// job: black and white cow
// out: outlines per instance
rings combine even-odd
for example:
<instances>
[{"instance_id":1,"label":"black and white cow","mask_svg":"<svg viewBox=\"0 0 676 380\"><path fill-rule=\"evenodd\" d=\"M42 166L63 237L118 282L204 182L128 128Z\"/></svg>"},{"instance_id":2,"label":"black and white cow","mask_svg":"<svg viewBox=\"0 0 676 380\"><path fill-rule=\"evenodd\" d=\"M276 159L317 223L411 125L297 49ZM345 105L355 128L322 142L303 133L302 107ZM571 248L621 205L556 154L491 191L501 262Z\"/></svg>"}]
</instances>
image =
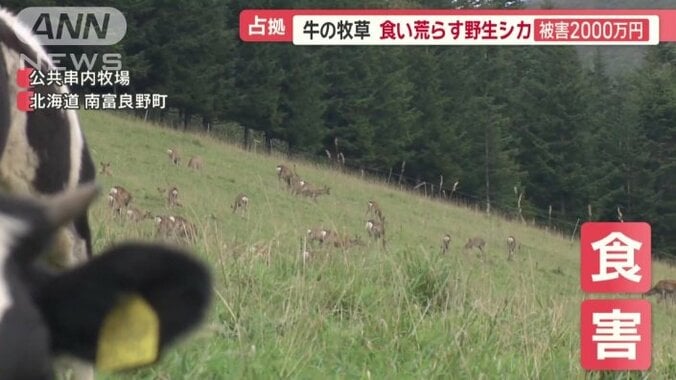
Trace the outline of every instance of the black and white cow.
<instances>
[{"instance_id":1,"label":"black and white cow","mask_svg":"<svg viewBox=\"0 0 676 380\"><path fill-rule=\"evenodd\" d=\"M110 359L101 355L115 356L115 349L133 353L141 336L152 329L145 326L134 328L138 316L132 313L109 327L106 322L112 312L128 306L124 301L130 297L137 297L147 304L157 320L154 346L151 345L150 357L139 363L117 362L118 369L133 368L155 362L165 347L202 320L210 302L211 286L210 274L204 265L186 253L167 246L139 244L123 244L96 256L82 265L66 271L53 271L38 260L48 247L60 228L82 214L96 195L96 186L85 185L75 190L70 190L47 199L23 198L0 194L0 379L34 380L53 379L53 359L59 355L68 355L90 363L110 363ZM115 335L130 332L132 336L126 338L126 346L103 352L104 344L117 344ZM115 329L111 335L104 333L104 326Z\"/></svg>"},{"instance_id":2,"label":"black and white cow","mask_svg":"<svg viewBox=\"0 0 676 380\"><path fill-rule=\"evenodd\" d=\"M41 225L45 220L44 211L25 202L14 205L3 194L0 206L0 379L43 379L53 355L62 353L91 363L101 319L121 291L140 292L154 308L161 321L163 344L192 324L202 311L204 303L199 291L192 291L193 300L181 296L182 281L204 281L204 274L195 263L169 249L153 246L125 246L88 262L92 255L92 242L86 207L73 207L77 212L64 222ZM54 65L31 31L6 10L0 9L0 193L30 196L35 200L70 191L95 180L95 167L79 124L77 113L72 110L37 110L23 113L16 106L17 93L24 90L17 85L17 70L24 68L23 55L33 62L40 62L39 70L46 72ZM68 359L63 367L71 371L74 379L93 379L93 366ZM33 91L43 93L66 93L66 86L36 87ZM68 271L57 277L38 269L36 258L52 270ZM185 315L188 311L196 314L192 318Z\"/></svg>"},{"instance_id":3,"label":"black and white cow","mask_svg":"<svg viewBox=\"0 0 676 380\"><path fill-rule=\"evenodd\" d=\"M79 124L77 113L73 110L46 109L24 112L16 107L17 94L25 89L20 88L16 81L17 70L24 68L24 63L21 58L22 54L34 62L41 62L41 71L46 72L54 65L33 34L11 14L0 8L0 188L5 192L36 195L53 194L94 180L96 171ZM67 268L84 261L92 255L90 230L86 209L82 215L78 215L72 224L60 231L48 260L54 265L61 268ZM64 93L69 91L66 86L35 87L34 91L44 93Z\"/></svg>"},{"instance_id":4,"label":"black and white cow","mask_svg":"<svg viewBox=\"0 0 676 380\"><path fill-rule=\"evenodd\" d=\"M16 107L17 94L24 90L17 85L17 71L24 68L23 55L33 62L40 62L40 70L46 73L53 65L50 58L28 28L21 24L15 16L0 7L0 192L23 194L39 197L75 187L79 184L95 180L95 168L79 125L77 113L73 110L38 110L31 112L23 112ZM92 255L91 235L86 209L69 224L61 228L44 258L53 268L66 269L83 262ZM62 363L65 370L74 371L74 379L93 379L92 367L81 366L76 362L68 360ZM53 86L33 89L41 93L63 93L68 91L66 86Z\"/></svg>"}]
</instances>

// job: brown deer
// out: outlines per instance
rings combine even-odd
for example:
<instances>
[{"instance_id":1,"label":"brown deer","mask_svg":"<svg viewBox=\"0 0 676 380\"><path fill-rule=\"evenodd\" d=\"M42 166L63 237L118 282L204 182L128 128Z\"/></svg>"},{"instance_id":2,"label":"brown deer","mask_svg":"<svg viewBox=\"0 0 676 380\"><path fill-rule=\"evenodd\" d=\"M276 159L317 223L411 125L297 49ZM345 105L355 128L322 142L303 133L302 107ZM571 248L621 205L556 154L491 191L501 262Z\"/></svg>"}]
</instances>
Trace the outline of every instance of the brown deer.
<instances>
[{"instance_id":1,"label":"brown deer","mask_svg":"<svg viewBox=\"0 0 676 380\"><path fill-rule=\"evenodd\" d=\"M204 161L202 157L198 156L194 156L189 159L188 163L188 167L191 169L196 170L200 170L202 169L204 165Z\"/></svg>"},{"instance_id":2,"label":"brown deer","mask_svg":"<svg viewBox=\"0 0 676 380\"><path fill-rule=\"evenodd\" d=\"M233 213L235 213L239 210L242 210L242 212L247 212L248 209L249 197L243 193L239 193L236 197L234 203L232 207Z\"/></svg>"},{"instance_id":3,"label":"brown deer","mask_svg":"<svg viewBox=\"0 0 676 380\"><path fill-rule=\"evenodd\" d=\"M109 205L115 212L120 213L122 208L127 208L132 199L131 193L121 186L113 186L110 191L108 199L109 201Z\"/></svg>"},{"instance_id":4,"label":"brown deer","mask_svg":"<svg viewBox=\"0 0 676 380\"><path fill-rule=\"evenodd\" d=\"M154 217L155 222L157 227L156 232L156 236L169 237L172 235L175 227L176 220L173 216L163 215L159 215Z\"/></svg>"},{"instance_id":5,"label":"brown deer","mask_svg":"<svg viewBox=\"0 0 676 380\"><path fill-rule=\"evenodd\" d=\"M174 216L175 220L175 232L178 237L193 240L197 237L197 227L186 219L180 216Z\"/></svg>"},{"instance_id":6,"label":"brown deer","mask_svg":"<svg viewBox=\"0 0 676 380\"><path fill-rule=\"evenodd\" d=\"M179 207L183 207L183 206L178 199L179 197L179 191L176 186L172 186L172 187L168 189L157 187L157 191L161 194L165 194L166 204L168 208Z\"/></svg>"},{"instance_id":7,"label":"brown deer","mask_svg":"<svg viewBox=\"0 0 676 380\"><path fill-rule=\"evenodd\" d=\"M383 248L385 248L385 233L384 220L380 222L376 221L373 219L369 219L366 224L366 229L370 237L377 241L378 239L382 239Z\"/></svg>"},{"instance_id":8,"label":"brown deer","mask_svg":"<svg viewBox=\"0 0 676 380\"><path fill-rule=\"evenodd\" d=\"M179 166L181 158L178 149L174 148L171 148L167 150L167 156L168 154L170 160L174 165Z\"/></svg>"},{"instance_id":9,"label":"brown deer","mask_svg":"<svg viewBox=\"0 0 676 380\"><path fill-rule=\"evenodd\" d=\"M441 248L441 252L442 254L446 254L448 252L450 243L451 241L451 235L449 234L445 234L442 238Z\"/></svg>"},{"instance_id":10,"label":"brown deer","mask_svg":"<svg viewBox=\"0 0 676 380\"><path fill-rule=\"evenodd\" d=\"M324 237L324 242L328 244L332 244L335 246L339 246L335 244L343 239L341 235L338 231L330 229L323 229Z\"/></svg>"},{"instance_id":11,"label":"brown deer","mask_svg":"<svg viewBox=\"0 0 676 380\"><path fill-rule=\"evenodd\" d=\"M100 171L99 172L100 175L111 176L112 176L112 174L110 170L111 162L105 163L101 161L100 163L101 167Z\"/></svg>"},{"instance_id":12,"label":"brown deer","mask_svg":"<svg viewBox=\"0 0 676 380\"><path fill-rule=\"evenodd\" d=\"M517 242L515 238L511 235L507 237L508 253L508 260L512 260L512 259L515 254L517 246Z\"/></svg>"},{"instance_id":13,"label":"brown deer","mask_svg":"<svg viewBox=\"0 0 676 380\"><path fill-rule=\"evenodd\" d=\"M484 251L486 243L481 237L475 237L468 239L468 241L464 247L465 250L469 250L473 248L478 248L481 253L481 254L485 256L485 251Z\"/></svg>"},{"instance_id":14,"label":"brown deer","mask_svg":"<svg viewBox=\"0 0 676 380\"><path fill-rule=\"evenodd\" d=\"M152 217L151 213L148 211L143 212L139 209L135 207L130 207L126 212L128 219L134 222L138 222L144 219L151 219Z\"/></svg>"},{"instance_id":15,"label":"brown deer","mask_svg":"<svg viewBox=\"0 0 676 380\"><path fill-rule=\"evenodd\" d=\"M656 285L647 292L643 294L643 297L658 294L660 295L662 300L666 301L667 294L671 295L673 300L676 295L676 280L660 280Z\"/></svg>"},{"instance_id":16,"label":"brown deer","mask_svg":"<svg viewBox=\"0 0 676 380\"><path fill-rule=\"evenodd\" d=\"M292 195L297 195L301 193L301 192L305 187L305 186L309 184L304 180L303 181L300 177L294 176L290 179L290 183L289 188Z\"/></svg>"},{"instance_id":17,"label":"brown deer","mask_svg":"<svg viewBox=\"0 0 676 380\"><path fill-rule=\"evenodd\" d=\"M330 188L325 186L321 188L317 188L306 183L305 183L300 190L300 194L304 196L309 197L315 202L317 202L317 197L325 194L330 195Z\"/></svg>"},{"instance_id":18,"label":"brown deer","mask_svg":"<svg viewBox=\"0 0 676 380\"><path fill-rule=\"evenodd\" d=\"M278 177L278 181L283 181L288 185L286 186L291 187L291 180L295 175L296 177L295 170L292 171L289 167L283 164L279 164L276 168L277 173Z\"/></svg>"},{"instance_id":19,"label":"brown deer","mask_svg":"<svg viewBox=\"0 0 676 380\"><path fill-rule=\"evenodd\" d=\"M182 238L195 239L197 230L195 226L184 218L179 216L168 215L166 216L155 216L155 220L157 227L156 236L161 236L167 238Z\"/></svg>"},{"instance_id":20,"label":"brown deer","mask_svg":"<svg viewBox=\"0 0 676 380\"><path fill-rule=\"evenodd\" d=\"M369 214L374 215L381 221L383 220L383 215L382 210L380 206L377 202L373 200L369 200L368 203L367 211L366 212L365 217L369 215Z\"/></svg>"},{"instance_id":21,"label":"brown deer","mask_svg":"<svg viewBox=\"0 0 676 380\"><path fill-rule=\"evenodd\" d=\"M314 228L309 228L306 233L308 242L318 241L321 244L319 245L323 244L325 239L327 235L327 231L324 228L320 227L312 227Z\"/></svg>"},{"instance_id":22,"label":"brown deer","mask_svg":"<svg viewBox=\"0 0 676 380\"><path fill-rule=\"evenodd\" d=\"M182 205L179 201L178 199L179 195L179 191L176 186L171 187L167 192L167 205L169 208L178 207L182 207Z\"/></svg>"}]
</instances>

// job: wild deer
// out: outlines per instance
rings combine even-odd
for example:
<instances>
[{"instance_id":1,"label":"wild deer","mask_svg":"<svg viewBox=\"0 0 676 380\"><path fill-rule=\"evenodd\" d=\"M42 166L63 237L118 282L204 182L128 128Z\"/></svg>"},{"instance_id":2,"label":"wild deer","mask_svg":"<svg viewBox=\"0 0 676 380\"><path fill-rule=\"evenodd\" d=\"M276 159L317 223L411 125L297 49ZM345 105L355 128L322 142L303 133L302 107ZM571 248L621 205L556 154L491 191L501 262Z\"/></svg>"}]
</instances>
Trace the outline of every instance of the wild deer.
<instances>
[{"instance_id":1,"label":"wild deer","mask_svg":"<svg viewBox=\"0 0 676 380\"><path fill-rule=\"evenodd\" d=\"M378 239L382 239L383 248L385 248L385 234L384 219L381 223L372 219L369 219L366 224L366 229L370 237L377 241Z\"/></svg>"},{"instance_id":2,"label":"wild deer","mask_svg":"<svg viewBox=\"0 0 676 380\"><path fill-rule=\"evenodd\" d=\"M178 149L174 148L171 148L167 150L167 156L168 154L170 160L174 165L179 166L181 158Z\"/></svg>"},{"instance_id":3,"label":"wild deer","mask_svg":"<svg viewBox=\"0 0 676 380\"><path fill-rule=\"evenodd\" d=\"M666 301L667 294L670 294L672 297L672 301L676 295L676 280L660 280L656 285L647 292L643 294L643 297L658 294L660 295L662 300Z\"/></svg>"},{"instance_id":4,"label":"wild deer","mask_svg":"<svg viewBox=\"0 0 676 380\"><path fill-rule=\"evenodd\" d=\"M301 192L308 183L304 180L303 181L300 177L294 176L290 179L289 185L290 191L292 195L297 195L301 193Z\"/></svg>"},{"instance_id":5,"label":"wild deer","mask_svg":"<svg viewBox=\"0 0 676 380\"><path fill-rule=\"evenodd\" d=\"M305 183L303 187L300 190L300 194L304 196L309 197L315 202L317 202L317 197L325 194L330 195L330 188L325 186L321 188L317 188L306 183Z\"/></svg>"},{"instance_id":6,"label":"wild deer","mask_svg":"<svg viewBox=\"0 0 676 380\"><path fill-rule=\"evenodd\" d=\"M188 167L191 169L196 170L200 170L202 169L204 165L204 161L202 157L198 156L194 156L189 159L188 163Z\"/></svg>"},{"instance_id":7,"label":"wild deer","mask_svg":"<svg viewBox=\"0 0 676 380\"><path fill-rule=\"evenodd\" d=\"M517 246L517 242L514 236L508 236L507 238L508 252L508 260L512 259L515 253Z\"/></svg>"},{"instance_id":8,"label":"wild deer","mask_svg":"<svg viewBox=\"0 0 676 380\"><path fill-rule=\"evenodd\" d=\"M383 215L382 210L380 206L377 202L373 200L369 200L368 203L367 211L366 212L365 217L369 215L369 214L374 215L381 221L383 220Z\"/></svg>"},{"instance_id":9,"label":"wild deer","mask_svg":"<svg viewBox=\"0 0 676 380\"><path fill-rule=\"evenodd\" d=\"M276 168L277 173L278 177L278 181L283 181L288 185L286 186L291 187L291 180L296 174L295 175L295 170L292 171L289 167L283 164L279 164Z\"/></svg>"},{"instance_id":10,"label":"wild deer","mask_svg":"<svg viewBox=\"0 0 676 380\"><path fill-rule=\"evenodd\" d=\"M113 186L110 191L108 199L109 201L109 205L115 212L120 213L122 208L128 207L132 199L131 193L122 186Z\"/></svg>"},{"instance_id":11,"label":"wild deer","mask_svg":"<svg viewBox=\"0 0 676 380\"><path fill-rule=\"evenodd\" d=\"M194 239L197 233L197 229L195 225L190 222L186 219L180 216L170 215L163 216L155 216L155 220L157 227L156 236L161 236L167 238L179 238Z\"/></svg>"},{"instance_id":12,"label":"wild deer","mask_svg":"<svg viewBox=\"0 0 676 380\"><path fill-rule=\"evenodd\" d=\"M174 223L175 231L176 235L180 238L185 238L190 240L194 240L197 236L197 227L192 223L183 217L179 216L174 216L175 220L175 225Z\"/></svg>"},{"instance_id":13,"label":"wild deer","mask_svg":"<svg viewBox=\"0 0 676 380\"><path fill-rule=\"evenodd\" d=\"M111 162L105 163L101 161L100 163L101 167L99 174L102 175L108 176L112 176L112 174L110 170Z\"/></svg>"},{"instance_id":14,"label":"wild deer","mask_svg":"<svg viewBox=\"0 0 676 380\"><path fill-rule=\"evenodd\" d=\"M467 240L469 241L465 244L464 248L465 250L469 250L473 248L478 248L481 253L481 254L485 256L485 252L484 251L486 243L481 237L474 237Z\"/></svg>"},{"instance_id":15,"label":"wild deer","mask_svg":"<svg viewBox=\"0 0 676 380\"><path fill-rule=\"evenodd\" d=\"M167 200L167 205L169 208L178 207L182 207L182 205L179 201L178 199L179 195L179 191L175 185L167 191L167 195L166 202Z\"/></svg>"},{"instance_id":16,"label":"wild deer","mask_svg":"<svg viewBox=\"0 0 676 380\"><path fill-rule=\"evenodd\" d=\"M309 242L318 241L322 245L326 237L327 233L325 229L321 227L314 227L307 229L306 235Z\"/></svg>"},{"instance_id":17,"label":"wild deer","mask_svg":"<svg viewBox=\"0 0 676 380\"><path fill-rule=\"evenodd\" d=\"M451 242L451 238L450 234L445 234L442 238L441 248L441 252L442 254L446 254L448 252L450 243Z\"/></svg>"},{"instance_id":18,"label":"wild deer","mask_svg":"<svg viewBox=\"0 0 676 380\"><path fill-rule=\"evenodd\" d=\"M324 230L323 228L324 238L324 242L328 244L332 244L335 246L339 246L335 244L340 241L342 238L341 234L337 231L332 229L325 228Z\"/></svg>"},{"instance_id":19,"label":"wild deer","mask_svg":"<svg viewBox=\"0 0 676 380\"><path fill-rule=\"evenodd\" d=\"M138 222L144 219L150 219L152 218L152 214L148 211L143 212L139 209L135 207L131 207L127 209L126 214L128 219L134 222Z\"/></svg>"},{"instance_id":20,"label":"wild deer","mask_svg":"<svg viewBox=\"0 0 676 380\"><path fill-rule=\"evenodd\" d=\"M233 205L232 206L233 213L235 213L239 210L242 210L243 213L247 212L248 208L249 198L246 194L242 193L239 193L236 197Z\"/></svg>"},{"instance_id":21,"label":"wild deer","mask_svg":"<svg viewBox=\"0 0 676 380\"><path fill-rule=\"evenodd\" d=\"M168 208L179 207L183 207L183 206L178 199L179 197L179 191L176 186L172 186L172 187L168 189L157 187L157 191L161 194L165 194L166 205Z\"/></svg>"},{"instance_id":22,"label":"wild deer","mask_svg":"<svg viewBox=\"0 0 676 380\"><path fill-rule=\"evenodd\" d=\"M156 232L156 236L168 237L172 236L175 230L176 222L176 218L172 216L164 215L156 216L154 218L157 227Z\"/></svg>"}]
</instances>

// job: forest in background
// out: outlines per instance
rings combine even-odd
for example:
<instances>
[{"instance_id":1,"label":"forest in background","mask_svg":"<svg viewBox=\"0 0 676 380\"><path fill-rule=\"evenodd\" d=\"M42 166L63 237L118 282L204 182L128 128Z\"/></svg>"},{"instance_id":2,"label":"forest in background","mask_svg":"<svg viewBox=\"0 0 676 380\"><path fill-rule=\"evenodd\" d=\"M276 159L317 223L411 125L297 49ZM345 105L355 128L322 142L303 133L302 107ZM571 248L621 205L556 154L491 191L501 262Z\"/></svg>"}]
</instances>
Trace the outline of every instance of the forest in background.
<instances>
[{"instance_id":1,"label":"forest in background","mask_svg":"<svg viewBox=\"0 0 676 380\"><path fill-rule=\"evenodd\" d=\"M326 160L326 151L344 154L346 166L384 173L403 174L410 186L424 182L438 185L442 176L447 196L457 180L456 195L495 211L515 215L517 195L523 194L520 211L525 219L548 220L571 233L578 220L617 220L620 212L624 221L648 221L652 224L655 252L676 256L676 49L672 43L646 47L640 64L620 73L612 72L603 56L605 47L594 48L589 64L584 64L575 47L485 47L375 47L322 47L242 43L238 36L238 14L244 8L391 8L526 7L522 1L441 1L437 0L367 1L216 1L121 0L114 2L9 0L2 4L15 12L27 6L113 6L123 12L128 22L127 35L112 50L123 54L123 66L131 72L133 92L154 92L168 94L168 106L179 112L186 128L195 117L214 133L226 123L242 126L248 145L254 132L263 136L263 146L271 150L274 142L281 142L288 154ZM159 122L167 112L148 115ZM102 49L80 48L87 53Z\"/></svg>"}]
</instances>

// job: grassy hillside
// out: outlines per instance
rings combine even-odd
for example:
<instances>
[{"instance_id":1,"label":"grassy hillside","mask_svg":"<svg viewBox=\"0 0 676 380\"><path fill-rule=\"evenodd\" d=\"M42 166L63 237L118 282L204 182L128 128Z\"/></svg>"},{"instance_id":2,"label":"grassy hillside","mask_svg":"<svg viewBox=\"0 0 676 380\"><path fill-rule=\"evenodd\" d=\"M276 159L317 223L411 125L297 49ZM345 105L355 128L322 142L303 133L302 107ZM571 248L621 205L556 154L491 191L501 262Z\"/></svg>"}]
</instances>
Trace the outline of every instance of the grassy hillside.
<instances>
[{"instance_id":1,"label":"grassy hillside","mask_svg":"<svg viewBox=\"0 0 676 380\"><path fill-rule=\"evenodd\" d=\"M579 304L585 297L579 289L578 244L548 233L430 200L299 162L296 170L310 182L331 186L331 195L319 199L318 203L292 196L279 186L274 168L282 159L257 155L203 137L181 134L110 114L85 112L81 119L96 162L111 161L113 176L99 178L105 188L119 184L133 192L135 206L161 214L168 213L157 188L177 184L185 207L178 212L198 224L202 233L194 247L195 254L211 263L216 282L216 293L209 318L202 329L180 344L152 368L103 379L344 378L457 378L468 379L581 378L578 345ZM388 252L376 245L347 251L329 250L318 253L304 266L299 253L299 237L309 226L325 225L367 238L363 226L367 199L379 200L387 218ZM113 219L102 196L92 211L94 237L97 250L121 239L152 238L154 226L150 220L136 224ZM654 306L654 378L676 377L676 363L671 347L675 335L672 327L673 307L661 304ZM176 145L185 155L201 154L207 162L202 174L171 166L164 151ZM487 240L487 260L461 250L468 236L481 235ZM245 192L251 199L248 219L233 215L230 206L238 192ZM513 233L523 244L514 261L507 262L505 237ZM655 279L676 278L676 269L654 263ZM440 237L448 231L453 235L451 254L439 255ZM249 249L258 244L271 246L270 263Z\"/></svg>"}]
</instances>

